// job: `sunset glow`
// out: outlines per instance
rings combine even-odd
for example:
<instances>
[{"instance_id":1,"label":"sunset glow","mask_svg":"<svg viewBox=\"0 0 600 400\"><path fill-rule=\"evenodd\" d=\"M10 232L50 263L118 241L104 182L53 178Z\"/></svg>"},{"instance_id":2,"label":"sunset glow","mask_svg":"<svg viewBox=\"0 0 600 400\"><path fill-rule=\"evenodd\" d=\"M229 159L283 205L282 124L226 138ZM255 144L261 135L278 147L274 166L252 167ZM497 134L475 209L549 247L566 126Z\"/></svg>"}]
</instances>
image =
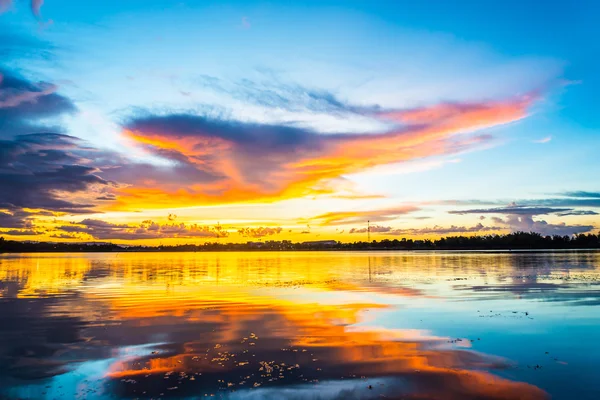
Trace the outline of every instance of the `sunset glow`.
<instances>
[{"instance_id":1,"label":"sunset glow","mask_svg":"<svg viewBox=\"0 0 600 400\"><path fill-rule=\"evenodd\" d=\"M534 5L522 6L520 13L529 19L513 21L510 34L496 23L510 6L500 11L484 5L465 9L472 19L462 20L462 6L436 5L441 11L432 18L428 7L415 4L357 4L267 5L255 1L230 3L110 1L89 9L65 0L20 2L0 0L0 236L13 240L72 242L106 242L149 245L218 242L335 240L345 242L407 238L418 239L531 231L550 236L598 232L600 201L597 116L589 111L599 85L595 74L591 23L580 5L567 6L572 29L553 21L565 12L558 2L543 6L548 15L542 18ZM563 40L552 41L535 33L551 30Z\"/></svg>"}]
</instances>

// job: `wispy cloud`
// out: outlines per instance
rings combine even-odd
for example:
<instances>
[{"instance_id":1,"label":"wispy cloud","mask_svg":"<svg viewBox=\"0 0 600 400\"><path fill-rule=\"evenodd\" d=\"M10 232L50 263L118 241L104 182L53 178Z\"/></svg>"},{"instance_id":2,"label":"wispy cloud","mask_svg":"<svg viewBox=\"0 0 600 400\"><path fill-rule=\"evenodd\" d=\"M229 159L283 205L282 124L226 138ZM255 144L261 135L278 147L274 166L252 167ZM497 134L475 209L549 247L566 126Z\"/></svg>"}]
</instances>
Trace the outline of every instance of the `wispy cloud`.
<instances>
[{"instance_id":1,"label":"wispy cloud","mask_svg":"<svg viewBox=\"0 0 600 400\"><path fill-rule=\"evenodd\" d=\"M44 0L31 0L31 10L34 16L40 19L42 18L41 11L41 7L43 6L44 2Z\"/></svg>"},{"instance_id":2,"label":"wispy cloud","mask_svg":"<svg viewBox=\"0 0 600 400\"><path fill-rule=\"evenodd\" d=\"M534 143L542 144L550 142L552 140L552 136L547 136L541 139L533 140L533 144Z\"/></svg>"},{"instance_id":3,"label":"wispy cloud","mask_svg":"<svg viewBox=\"0 0 600 400\"><path fill-rule=\"evenodd\" d=\"M30 0L30 8L32 13L38 20L42 20L41 9L44 3L44 0ZM14 3L13 0L0 0L0 14L8 11L12 8Z\"/></svg>"},{"instance_id":4,"label":"wispy cloud","mask_svg":"<svg viewBox=\"0 0 600 400\"><path fill-rule=\"evenodd\" d=\"M560 194L567 197L579 198L583 198L600 199L600 192L579 191L571 191L569 192L565 192Z\"/></svg>"},{"instance_id":5,"label":"wispy cloud","mask_svg":"<svg viewBox=\"0 0 600 400\"><path fill-rule=\"evenodd\" d=\"M241 24L242 28L246 29L250 29L251 28L251 24L249 19L247 16L243 16L241 19Z\"/></svg>"},{"instance_id":6,"label":"wispy cloud","mask_svg":"<svg viewBox=\"0 0 600 400\"><path fill-rule=\"evenodd\" d=\"M524 215L540 215L571 211L571 209L565 208L536 207L530 207L513 205L515 206L494 208L479 209L457 210L449 211L450 214L462 215L471 214L501 214Z\"/></svg>"},{"instance_id":7,"label":"wispy cloud","mask_svg":"<svg viewBox=\"0 0 600 400\"><path fill-rule=\"evenodd\" d=\"M339 225L359 223L367 224L367 221L378 222L394 220L400 217L420 210L420 208L412 205L407 205L388 209L361 211L350 211L330 212L318 215L309 219L313 222L323 226Z\"/></svg>"}]
</instances>

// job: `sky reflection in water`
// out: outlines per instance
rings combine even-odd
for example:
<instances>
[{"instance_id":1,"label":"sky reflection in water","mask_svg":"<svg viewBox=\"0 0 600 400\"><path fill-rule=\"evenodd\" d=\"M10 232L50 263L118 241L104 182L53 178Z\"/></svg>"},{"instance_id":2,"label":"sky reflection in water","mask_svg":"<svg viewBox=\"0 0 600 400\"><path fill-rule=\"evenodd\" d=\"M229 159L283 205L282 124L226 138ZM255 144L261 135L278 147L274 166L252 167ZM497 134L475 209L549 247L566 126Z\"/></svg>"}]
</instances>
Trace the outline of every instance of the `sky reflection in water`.
<instances>
[{"instance_id":1,"label":"sky reflection in water","mask_svg":"<svg viewBox=\"0 0 600 400\"><path fill-rule=\"evenodd\" d=\"M336 399L341 398L490 399L599 398L600 386L595 379L595 362L600 354L594 338L600 337L600 253L588 252L498 254L490 253L306 253L43 254L0 256L0 398L194 398L205 395L231 399Z\"/></svg>"}]
</instances>

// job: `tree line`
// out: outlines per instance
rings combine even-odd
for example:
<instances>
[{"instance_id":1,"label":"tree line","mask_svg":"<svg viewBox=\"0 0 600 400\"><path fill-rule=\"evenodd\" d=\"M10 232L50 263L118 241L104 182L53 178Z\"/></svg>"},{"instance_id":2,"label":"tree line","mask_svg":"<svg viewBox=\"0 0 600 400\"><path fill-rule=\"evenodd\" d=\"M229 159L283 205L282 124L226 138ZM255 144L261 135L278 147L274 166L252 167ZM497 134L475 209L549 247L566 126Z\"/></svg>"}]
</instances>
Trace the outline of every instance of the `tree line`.
<instances>
[{"instance_id":1,"label":"tree line","mask_svg":"<svg viewBox=\"0 0 600 400\"><path fill-rule=\"evenodd\" d=\"M392 239L374 240L370 242L360 241L349 243L331 241L295 243L287 240L277 241L271 240L263 242L231 243L208 242L199 244L164 245L154 246L132 245L121 245L109 243L67 243L45 242L26 242L6 240L0 236L0 253L39 252L140 252L165 251L163 252L192 251L297 251L320 250L489 250L564 249L600 249L600 234L582 234L570 236L546 236L533 232L516 232L502 235L466 236L449 236L434 240L426 239Z\"/></svg>"}]
</instances>

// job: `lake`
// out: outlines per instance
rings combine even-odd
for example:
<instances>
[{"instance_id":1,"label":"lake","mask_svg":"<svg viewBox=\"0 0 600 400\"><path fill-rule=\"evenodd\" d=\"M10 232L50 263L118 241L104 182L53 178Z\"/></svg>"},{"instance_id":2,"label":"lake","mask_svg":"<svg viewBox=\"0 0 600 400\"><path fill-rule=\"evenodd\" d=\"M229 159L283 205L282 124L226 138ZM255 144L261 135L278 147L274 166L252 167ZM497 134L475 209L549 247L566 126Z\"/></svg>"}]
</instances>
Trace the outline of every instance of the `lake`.
<instances>
[{"instance_id":1,"label":"lake","mask_svg":"<svg viewBox=\"0 0 600 400\"><path fill-rule=\"evenodd\" d=\"M600 345L600 252L567 251L563 252L331 252L23 254L0 254L0 399L119 398L330 399L600 399Z\"/></svg>"}]
</instances>

